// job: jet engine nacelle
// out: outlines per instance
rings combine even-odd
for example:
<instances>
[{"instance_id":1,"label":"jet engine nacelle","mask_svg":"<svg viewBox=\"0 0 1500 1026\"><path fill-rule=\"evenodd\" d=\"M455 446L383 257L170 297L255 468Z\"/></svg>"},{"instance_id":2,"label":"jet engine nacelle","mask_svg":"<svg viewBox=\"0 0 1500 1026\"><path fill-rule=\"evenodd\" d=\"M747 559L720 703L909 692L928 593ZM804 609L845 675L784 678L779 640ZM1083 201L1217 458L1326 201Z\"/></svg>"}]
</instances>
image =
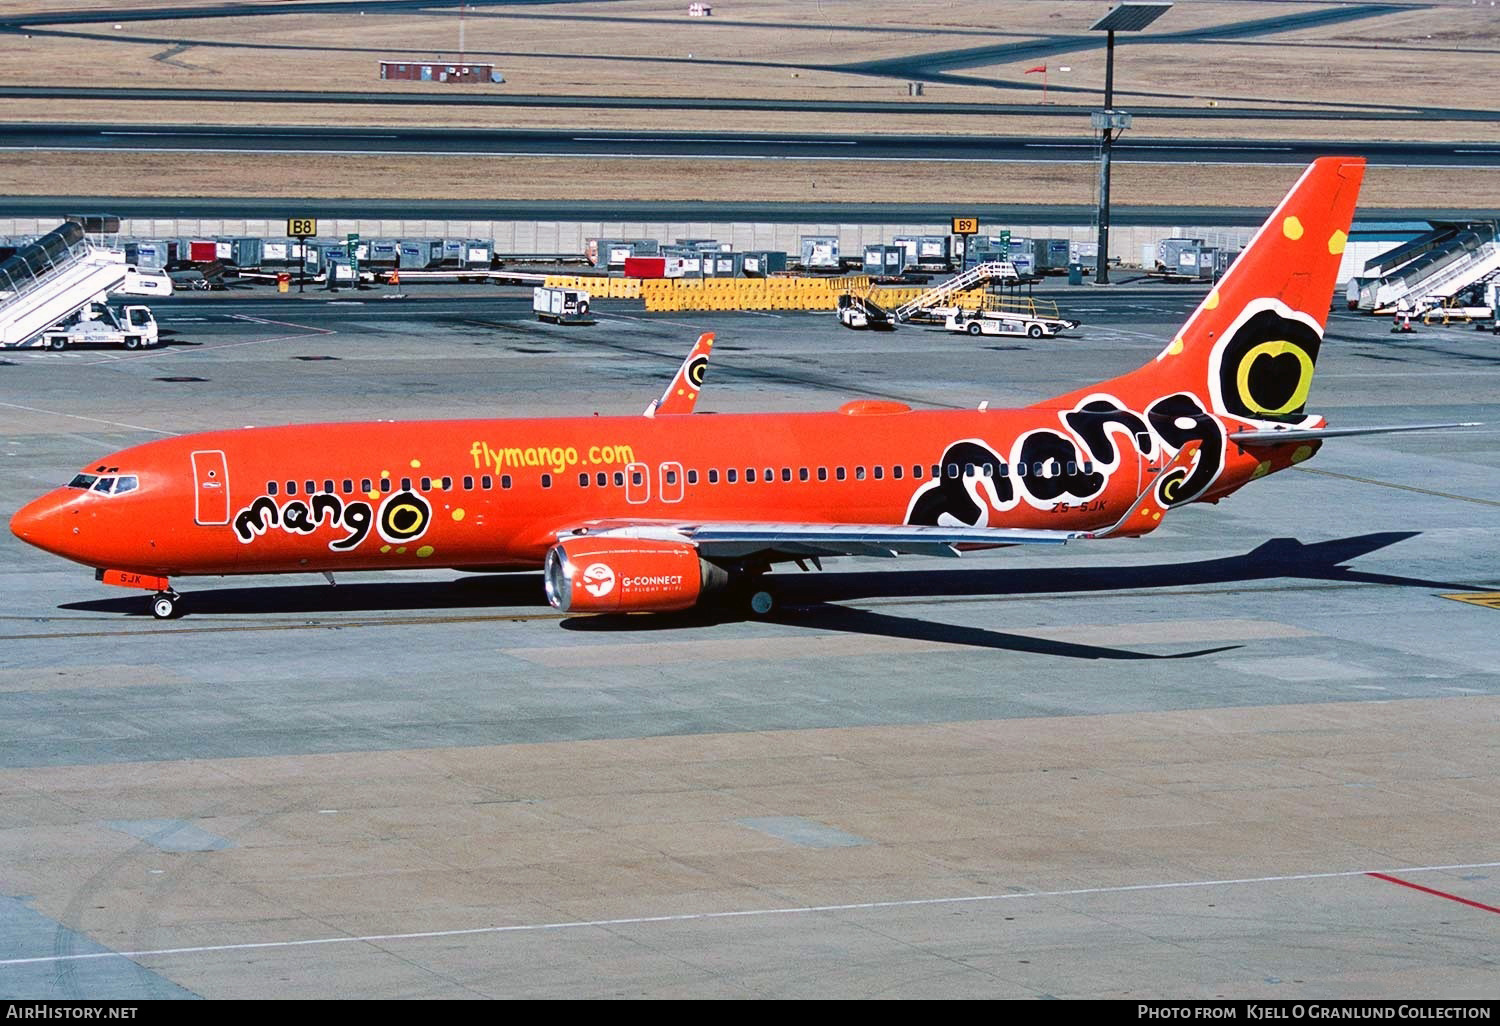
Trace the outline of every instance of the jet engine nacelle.
<instances>
[{"instance_id":1,"label":"jet engine nacelle","mask_svg":"<svg viewBox=\"0 0 1500 1026\"><path fill-rule=\"evenodd\" d=\"M685 542L644 539L579 537L565 540L548 551L544 570L545 588L550 605L564 612L663 612L683 610L694 606L704 594L719 590L728 583L728 572L702 559L694 546Z\"/></svg>"}]
</instances>

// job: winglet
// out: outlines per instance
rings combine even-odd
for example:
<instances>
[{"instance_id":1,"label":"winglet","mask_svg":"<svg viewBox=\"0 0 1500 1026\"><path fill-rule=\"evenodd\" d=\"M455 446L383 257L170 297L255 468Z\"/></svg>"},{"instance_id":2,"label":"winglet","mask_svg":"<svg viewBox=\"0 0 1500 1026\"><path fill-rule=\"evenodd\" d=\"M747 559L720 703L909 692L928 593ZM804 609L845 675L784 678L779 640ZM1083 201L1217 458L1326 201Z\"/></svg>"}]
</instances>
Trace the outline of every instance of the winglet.
<instances>
[{"instance_id":1,"label":"winglet","mask_svg":"<svg viewBox=\"0 0 1500 1026\"><path fill-rule=\"evenodd\" d=\"M645 416L654 417L658 414L688 414L692 413L705 376L708 360L715 336L711 331L701 335L660 398L652 402L645 411Z\"/></svg>"},{"instance_id":2,"label":"winglet","mask_svg":"<svg viewBox=\"0 0 1500 1026\"><path fill-rule=\"evenodd\" d=\"M1197 439L1187 442L1161 471L1118 522L1106 530L1082 535L1086 538L1097 539L1109 537L1138 537L1149 533L1159 526L1165 513L1171 506L1177 490L1190 474L1193 461L1201 445Z\"/></svg>"}]
</instances>

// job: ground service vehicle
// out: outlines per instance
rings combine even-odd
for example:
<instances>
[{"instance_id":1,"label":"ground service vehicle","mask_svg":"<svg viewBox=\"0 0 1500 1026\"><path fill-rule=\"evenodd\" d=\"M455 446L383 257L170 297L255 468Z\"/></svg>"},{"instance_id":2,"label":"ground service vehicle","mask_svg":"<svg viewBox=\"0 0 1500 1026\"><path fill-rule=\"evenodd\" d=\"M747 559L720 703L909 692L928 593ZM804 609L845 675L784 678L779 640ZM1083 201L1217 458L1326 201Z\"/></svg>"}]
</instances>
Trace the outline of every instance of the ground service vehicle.
<instances>
[{"instance_id":1,"label":"ground service vehicle","mask_svg":"<svg viewBox=\"0 0 1500 1026\"><path fill-rule=\"evenodd\" d=\"M43 343L48 349L61 350L73 345L85 344L96 345L104 344L121 345L130 350L157 345L159 340L157 324L150 308L138 305L115 307L95 303L81 312L73 322L55 326L43 332Z\"/></svg>"}]
</instances>

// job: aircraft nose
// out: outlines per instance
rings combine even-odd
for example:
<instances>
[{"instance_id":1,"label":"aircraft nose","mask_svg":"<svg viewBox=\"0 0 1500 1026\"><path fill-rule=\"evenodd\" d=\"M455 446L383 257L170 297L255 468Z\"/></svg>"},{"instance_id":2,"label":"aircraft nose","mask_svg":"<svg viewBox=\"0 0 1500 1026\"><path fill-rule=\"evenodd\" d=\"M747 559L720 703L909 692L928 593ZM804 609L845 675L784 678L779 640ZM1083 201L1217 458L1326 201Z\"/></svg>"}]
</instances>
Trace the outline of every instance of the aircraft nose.
<instances>
[{"instance_id":1,"label":"aircraft nose","mask_svg":"<svg viewBox=\"0 0 1500 1026\"><path fill-rule=\"evenodd\" d=\"M23 541L53 553L64 554L70 537L76 534L76 526L69 522L77 518L77 507L69 508L72 496L54 491L28 504L14 514L10 522L11 531Z\"/></svg>"}]
</instances>

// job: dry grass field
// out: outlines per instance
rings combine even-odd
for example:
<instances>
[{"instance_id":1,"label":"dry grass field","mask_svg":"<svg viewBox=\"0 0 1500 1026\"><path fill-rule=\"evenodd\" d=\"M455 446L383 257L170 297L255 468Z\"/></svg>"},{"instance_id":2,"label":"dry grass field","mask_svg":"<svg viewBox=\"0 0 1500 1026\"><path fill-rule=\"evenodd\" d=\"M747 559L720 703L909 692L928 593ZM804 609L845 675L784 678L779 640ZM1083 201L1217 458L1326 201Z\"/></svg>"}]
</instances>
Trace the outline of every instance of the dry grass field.
<instances>
[{"instance_id":1,"label":"dry grass field","mask_svg":"<svg viewBox=\"0 0 1500 1026\"><path fill-rule=\"evenodd\" d=\"M0 85L83 84L117 89L117 101L6 100L8 120L281 125L410 125L771 132L816 131L1085 136L1088 107L1102 98L1104 52L1087 28L1112 5L1094 0L930 0L878 6L841 0L750 0L717 4L713 18L688 18L685 0L504 6L392 11L371 0L336 13L299 11L299 0L274 15L46 24L47 12L87 10L58 0L9 0L0 17L38 19L9 42ZM1180 0L1154 27L1117 50L1117 105L1287 107L1309 103L1348 111L1319 121L1136 117L1136 136L1354 140L1414 138L1489 141L1495 124L1427 117L1398 122L1358 118L1360 104L1483 109L1490 99L1476 84L1500 43L1500 8L1471 0L1363 6L1378 13L1284 31L1194 41L1181 35L1241 23L1349 10L1351 5L1233 0ZM412 157L343 163L332 179L318 157L5 154L0 159L10 193L285 194L289 180L299 195L470 196L504 190L512 198L761 198L791 201L904 199L1089 200L1090 178L1084 167L934 165L927 168L816 167L780 160L772 177L762 163L724 161L706 175L704 163L592 161ZM750 97L792 100L885 100L910 105L913 113L847 114L420 105L149 102L131 94L155 87L470 94ZM1122 165L1116 176L1117 202L1150 202L1178 179L1192 191L1173 202L1242 204L1285 172L1245 169L1210 176ZM1083 36L1084 42L1045 58L972 55L910 98L902 69L856 70L852 66L1057 38ZM377 79L381 58L458 59L460 42L469 59L493 62L506 76L505 84L394 83ZM1078 108L1055 116L922 114L920 108L937 102L1030 103L1041 99L1041 77L1025 70L1047 63L1050 101ZM1371 177L1370 203L1420 205L1427 174L1395 170ZM1473 205L1500 194L1490 176L1444 174L1444 193L1466 190ZM138 0L139 5L167 11L200 6L204 0Z\"/></svg>"}]
</instances>

